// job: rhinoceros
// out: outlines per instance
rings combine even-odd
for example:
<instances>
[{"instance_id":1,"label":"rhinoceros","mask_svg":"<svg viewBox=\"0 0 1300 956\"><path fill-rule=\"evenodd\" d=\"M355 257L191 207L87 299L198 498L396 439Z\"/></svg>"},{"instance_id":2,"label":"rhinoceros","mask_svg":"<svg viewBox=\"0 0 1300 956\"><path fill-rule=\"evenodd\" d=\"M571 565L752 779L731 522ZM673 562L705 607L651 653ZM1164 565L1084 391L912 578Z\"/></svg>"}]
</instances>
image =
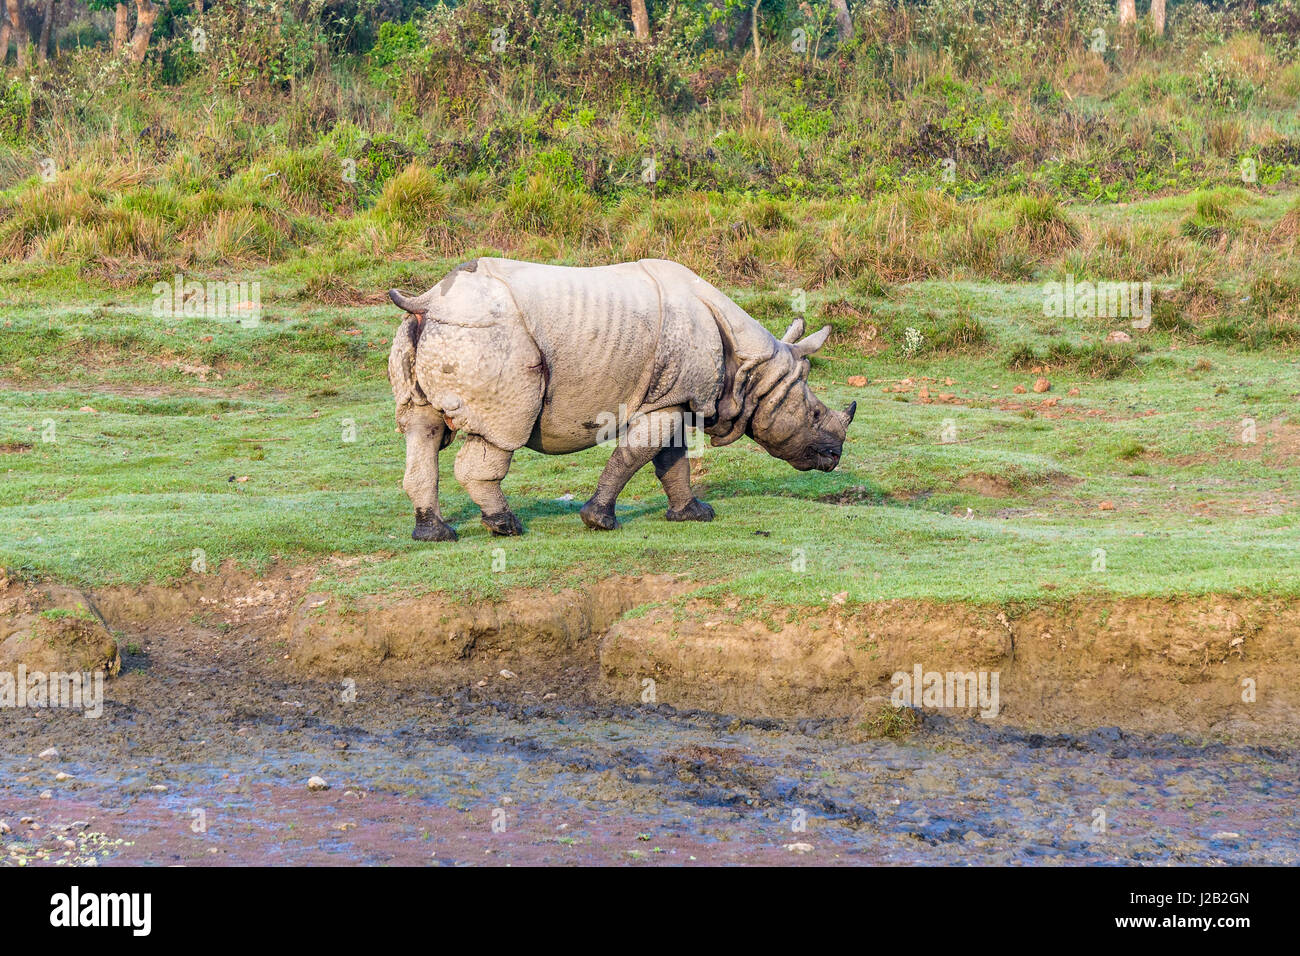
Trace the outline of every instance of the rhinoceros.
<instances>
[{"instance_id":1,"label":"rhinoceros","mask_svg":"<svg viewBox=\"0 0 1300 956\"><path fill-rule=\"evenodd\" d=\"M808 389L809 357L826 342L829 326L803 339L804 322L797 317L780 341L710 283L678 263L651 259L600 267L564 267L485 257L461 264L427 292L410 298L393 288L389 298L407 313L395 336L387 366L399 425L407 444L403 487L415 508L415 540L456 540L456 533L441 517L438 495L438 456L460 429L467 435L454 464L454 476L481 510L483 525L499 536L523 532L500 487L516 450L525 447L547 454L576 453L614 437L617 445L580 517L590 529L616 529L615 500L634 473L651 461L669 499L668 520L710 521L715 511L692 494L684 426L694 423L719 447L748 435L769 453L800 469L834 470L857 405L831 411Z\"/></svg>"}]
</instances>

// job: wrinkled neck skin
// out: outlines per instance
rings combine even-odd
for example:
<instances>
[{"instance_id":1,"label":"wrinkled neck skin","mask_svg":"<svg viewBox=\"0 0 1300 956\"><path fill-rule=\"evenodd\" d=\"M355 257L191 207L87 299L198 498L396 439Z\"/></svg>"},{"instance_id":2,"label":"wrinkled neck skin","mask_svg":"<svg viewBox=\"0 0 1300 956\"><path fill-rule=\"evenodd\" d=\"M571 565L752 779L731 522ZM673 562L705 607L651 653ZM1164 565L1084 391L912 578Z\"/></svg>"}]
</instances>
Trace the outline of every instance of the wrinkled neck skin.
<instances>
[{"instance_id":1,"label":"wrinkled neck skin","mask_svg":"<svg viewBox=\"0 0 1300 956\"><path fill-rule=\"evenodd\" d=\"M839 462L849 420L845 414L830 410L813 394L806 381L810 367L807 360L797 356L786 343L776 342L772 356L751 368L741 388L739 415L704 428L715 446L728 444L747 434L770 454L789 463L798 470L832 470ZM743 373L743 369L727 376L723 390L733 389L735 376Z\"/></svg>"}]
</instances>

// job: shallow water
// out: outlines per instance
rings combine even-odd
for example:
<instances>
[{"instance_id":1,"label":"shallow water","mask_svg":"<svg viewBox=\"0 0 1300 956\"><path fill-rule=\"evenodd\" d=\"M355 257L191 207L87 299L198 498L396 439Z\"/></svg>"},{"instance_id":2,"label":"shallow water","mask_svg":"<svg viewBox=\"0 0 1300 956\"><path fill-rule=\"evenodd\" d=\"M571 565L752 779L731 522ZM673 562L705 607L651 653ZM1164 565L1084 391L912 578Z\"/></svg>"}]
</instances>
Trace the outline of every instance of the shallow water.
<instances>
[{"instance_id":1,"label":"shallow water","mask_svg":"<svg viewBox=\"0 0 1300 956\"><path fill-rule=\"evenodd\" d=\"M548 700L508 687L462 687L443 694L372 685L344 704L336 685L269 678L242 678L192 662L140 668L109 685L101 719L48 710L0 710L0 816L13 830L0 838L0 861L32 863L388 863L473 864L586 862L695 863L1296 863L1300 829L1294 813L1300 789L1300 758L1294 750L1184 742L1172 736L1132 736L1112 728L1049 738L982 723L927 717L921 730L899 739L865 739L845 722L784 722ZM325 778L331 789L312 793L305 784L312 774ZM52 745L60 758L37 758Z\"/></svg>"}]
</instances>

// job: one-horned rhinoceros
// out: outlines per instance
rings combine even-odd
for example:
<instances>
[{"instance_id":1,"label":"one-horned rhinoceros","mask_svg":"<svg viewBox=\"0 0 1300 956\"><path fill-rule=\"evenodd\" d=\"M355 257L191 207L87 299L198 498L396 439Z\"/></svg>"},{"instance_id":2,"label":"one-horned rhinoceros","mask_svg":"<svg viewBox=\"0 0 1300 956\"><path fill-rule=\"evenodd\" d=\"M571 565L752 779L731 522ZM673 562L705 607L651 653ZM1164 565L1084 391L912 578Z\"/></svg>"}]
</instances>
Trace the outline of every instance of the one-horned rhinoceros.
<instances>
[{"instance_id":1,"label":"one-horned rhinoceros","mask_svg":"<svg viewBox=\"0 0 1300 956\"><path fill-rule=\"evenodd\" d=\"M805 338L798 318L780 341L717 289L680 264L657 259L593 268L558 267L496 258L481 258L459 266L427 292L411 299L392 289L390 299L408 313L395 337L387 366L407 451L403 486L415 508L417 540L454 540L457 534L441 517L438 496L438 455L459 429L468 436L455 460L454 475L481 510L483 523L495 534L514 535L523 531L500 489L515 450L525 446L550 455L577 452L613 438L617 444L581 517L590 529L616 529L615 500L633 474L651 460L668 496L668 520L711 520L715 512L692 494L684 426L697 423L717 446L748 436L798 469L831 471L837 464L856 403L839 412L826 408L807 387L808 357L825 343L829 327Z\"/></svg>"}]
</instances>

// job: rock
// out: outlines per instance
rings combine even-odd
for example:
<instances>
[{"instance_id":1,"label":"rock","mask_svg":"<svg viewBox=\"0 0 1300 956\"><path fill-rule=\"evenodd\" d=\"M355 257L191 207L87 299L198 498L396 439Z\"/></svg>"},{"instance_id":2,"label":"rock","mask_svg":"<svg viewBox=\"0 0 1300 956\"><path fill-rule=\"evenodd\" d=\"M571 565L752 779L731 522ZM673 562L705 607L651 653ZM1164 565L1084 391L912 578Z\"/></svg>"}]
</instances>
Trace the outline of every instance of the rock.
<instances>
[{"instance_id":1,"label":"rock","mask_svg":"<svg viewBox=\"0 0 1300 956\"><path fill-rule=\"evenodd\" d=\"M499 676L503 678L508 680L513 679L517 676L515 673L507 669L501 669L499 672Z\"/></svg>"},{"instance_id":2,"label":"rock","mask_svg":"<svg viewBox=\"0 0 1300 956\"><path fill-rule=\"evenodd\" d=\"M1016 385L1013 390L1014 394L1027 394L1027 389L1022 385Z\"/></svg>"},{"instance_id":3,"label":"rock","mask_svg":"<svg viewBox=\"0 0 1300 956\"><path fill-rule=\"evenodd\" d=\"M1229 831L1221 831L1213 834L1211 838L1213 840L1233 840L1240 839L1240 833Z\"/></svg>"},{"instance_id":4,"label":"rock","mask_svg":"<svg viewBox=\"0 0 1300 956\"><path fill-rule=\"evenodd\" d=\"M1115 506L1112 501L1102 501L1099 506L1099 509L1105 511L1111 511L1115 510Z\"/></svg>"},{"instance_id":5,"label":"rock","mask_svg":"<svg viewBox=\"0 0 1300 956\"><path fill-rule=\"evenodd\" d=\"M53 798L53 792L50 790L44 790L39 794L39 798L44 800L48 800Z\"/></svg>"},{"instance_id":6,"label":"rock","mask_svg":"<svg viewBox=\"0 0 1300 956\"><path fill-rule=\"evenodd\" d=\"M54 747L49 747L38 755L40 759L47 760L57 760L59 757L59 751Z\"/></svg>"},{"instance_id":7,"label":"rock","mask_svg":"<svg viewBox=\"0 0 1300 956\"><path fill-rule=\"evenodd\" d=\"M842 591L833 595L831 600L833 604L842 605L846 602L848 595L848 591Z\"/></svg>"},{"instance_id":8,"label":"rock","mask_svg":"<svg viewBox=\"0 0 1300 956\"><path fill-rule=\"evenodd\" d=\"M868 385L868 381L867 377L858 375L848 377L847 384L854 387L864 387Z\"/></svg>"},{"instance_id":9,"label":"rock","mask_svg":"<svg viewBox=\"0 0 1300 956\"><path fill-rule=\"evenodd\" d=\"M1044 393L1050 390L1051 386L1050 382L1046 378L1040 377L1034 382L1033 391L1036 393Z\"/></svg>"},{"instance_id":10,"label":"rock","mask_svg":"<svg viewBox=\"0 0 1300 956\"><path fill-rule=\"evenodd\" d=\"M307 783L308 789L315 792L328 790L330 788L328 783L320 776L315 775L310 777Z\"/></svg>"},{"instance_id":11,"label":"rock","mask_svg":"<svg viewBox=\"0 0 1300 956\"><path fill-rule=\"evenodd\" d=\"M56 782L61 782L72 779L76 779L74 775L66 772L60 771L55 777Z\"/></svg>"},{"instance_id":12,"label":"rock","mask_svg":"<svg viewBox=\"0 0 1300 956\"><path fill-rule=\"evenodd\" d=\"M0 820L0 835L6 835L11 833L12 829L6 821Z\"/></svg>"},{"instance_id":13,"label":"rock","mask_svg":"<svg viewBox=\"0 0 1300 956\"><path fill-rule=\"evenodd\" d=\"M1105 340L1110 343L1120 343L1131 342L1132 338L1128 333L1121 330L1116 330L1109 333Z\"/></svg>"},{"instance_id":14,"label":"rock","mask_svg":"<svg viewBox=\"0 0 1300 956\"><path fill-rule=\"evenodd\" d=\"M95 414L96 410L92 407L88 405L84 405L79 408L79 412Z\"/></svg>"},{"instance_id":15,"label":"rock","mask_svg":"<svg viewBox=\"0 0 1300 956\"><path fill-rule=\"evenodd\" d=\"M787 851L804 854L814 851L814 847L810 844L804 843L794 843L788 844L784 847Z\"/></svg>"}]
</instances>

